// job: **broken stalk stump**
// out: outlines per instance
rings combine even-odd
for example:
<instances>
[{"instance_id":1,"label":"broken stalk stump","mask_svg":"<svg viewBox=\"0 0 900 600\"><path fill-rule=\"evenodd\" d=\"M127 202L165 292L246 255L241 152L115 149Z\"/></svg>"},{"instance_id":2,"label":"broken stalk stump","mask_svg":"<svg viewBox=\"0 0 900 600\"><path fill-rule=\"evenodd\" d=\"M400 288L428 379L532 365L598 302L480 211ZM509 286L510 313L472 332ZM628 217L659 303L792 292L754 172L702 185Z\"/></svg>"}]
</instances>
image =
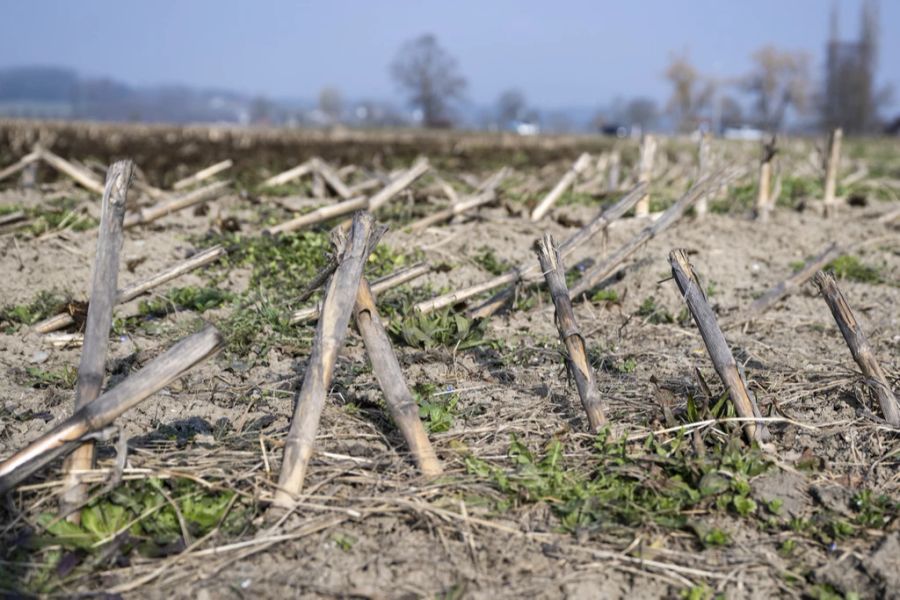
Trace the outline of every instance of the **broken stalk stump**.
<instances>
[{"instance_id":1,"label":"broken stalk stump","mask_svg":"<svg viewBox=\"0 0 900 600\"><path fill-rule=\"evenodd\" d=\"M130 228L135 226L147 224L170 214L200 203L214 199L221 195L230 185L230 181L219 181L189 192L180 197L165 201L150 207L144 208L127 216L125 220L125 227Z\"/></svg>"},{"instance_id":2,"label":"broken stalk stump","mask_svg":"<svg viewBox=\"0 0 900 600\"><path fill-rule=\"evenodd\" d=\"M555 307L556 322L560 337L566 349L566 364L576 383L577 389L588 418L591 429L597 433L606 423L594 375L588 359L584 339L577 324L565 280L565 271L560 253L550 233L545 233L538 249L538 259Z\"/></svg>"},{"instance_id":3,"label":"broken stalk stump","mask_svg":"<svg viewBox=\"0 0 900 600\"><path fill-rule=\"evenodd\" d=\"M531 221L538 221L543 218L546 214L567 189L572 186L578 176L590 166L590 155L586 153L582 153L572 167L568 170L554 187L542 200L534 209L531 215Z\"/></svg>"},{"instance_id":4,"label":"broken stalk stump","mask_svg":"<svg viewBox=\"0 0 900 600\"><path fill-rule=\"evenodd\" d=\"M635 216L641 217L649 214L650 203L649 184L651 180L657 146L657 142L655 137L649 134L644 136L641 146L639 168L638 182L647 184L648 186L645 196L639 200L635 207Z\"/></svg>"},{"instance_id":5,"label":"broken stalk stump","mask_svg":"<svg viewBox=\"0 0 900 600\"><path fill-rule=\"evenodd\" d=\"M841 128L834 129L829 138L828 149L825 168L824 195L823 203L825 217L833 217L837 209L836 194L837 175L839 167L842 137L843 133Z\"/></svg>"},{"instance_id":6,"label":"broken stalk stump","mask_svg":"<svg viewBox=\"0 0 900 600\"><path fill-rule=\"evenodd\" d=\"M669 260L674 278L693 318L698 327L716 371L728 392L737 414L741 419L760 419L761 415L755 400L749 391L715 316L684 250L677 249L670 252ZM748 441L764 442L770 437L764 424L758 421L751 421L744 424L743 429Z\"/></svg>"},{"instance_id":7,"label":"broken stalk stump","mask_svg":"<svg viewBox=\"0 0 900 600\"><path fill-rule=\"evenodd\" d=\"M381 232L375 230L374 221L370 213L358 213L354 216L348 239L338 251L341 256L340 262L328 285L311 352L285 444L284 457L273 504L282 508L292 508L303 485L308 464L313 452L316 432L329 388L331 384L337 356L343 344L355 302L364 266L368 256L368 247L373 236L380 237Z\"/></svg>"},{"instance_id":8,"label":"broken stalk stump","mask_svg":"<svg viewBox=\"0 0 900 600\"><path fill-rule=\"evenodd\" d=\"M376 378L383 392L392 417L403 435L422 474L431 477L442 474L442 470L419 416L419 408L406 383L399 363L384 326L377 311L371 289L364 277L360 283L356 298L355 317L357 327L363 339Z\"/></svg>"},{"instance_id":9,"label":"broken stalk stump","mask_svg":"<svg viewBox=\"0 0 900 600\"><path fill-rule=\"evenodd\" d=\"M178 191L205 180L232 167L234 162L230 159L227 159L201 170L190 176L180 180L173 184L172 189Z\"/></svg>"},{"instance_id":10,"label":"broken stalk stump","mask_svg":"<svg viewBox=\"0 0 900 600\"><path fill-rule=\"evenodd\" d=\"M756 217L762 222L767 222L770 214L774 207L774 201L771 193L772 165L774 157L776 153L776 139L773 135L771 140L763 144L760 163L758 189L756 204Z\"/></svg>"},{"instance_id":11,"label":"broken stalk stump","mask_svg":"<svg viewBox=\"0 0 900 600\"><path fill-rule=\"evenodd\" d=\"M900 426L900 411L897 400L883 371L864 333L855 318L842 292L831 274L820 271L815 274L814 281L829 307L854 359L865 376L866 383L870 386L879 402L885 420L892 426L896 427Z\"/></svg>"},{"instance_id":12,"label":"broken stalk stump","mask_svg":"<svg viewBox=\"0 0 900 600\"><path fill-rule=\"evenodd\" d=\"M711 137L709 132L703 132L700 136L698 148L698 164L697 175L698 179L702 178L710 172L711 166ZM695 214L698 219L703 219L706 215L708 211L708 199L711 193L705 193L697 201L695 205Z\"/></svg>"},{"instance_id":13,"label":"broken stalk stump","mask_svg":"<svg viewBox=\"0 0 900 600\"><path fill-rule=\"evenodd\" d=\"M110 166L103 195L96 256L93 268L91 291L92 302L88 310L84 338L84 344L79 365L75 398L75 412L87 406L99 396L105 374L105 364L115 302L120 253L123 242L123 223L128 190L133 174L133 163L129 161L119 161ZM86 489L81 482L77 472L92 469L95 460L93 443L87 443L75 451L65 465L66 480L61 498L62 512L68 512L68 507L79 505L86 497ZM68 519L77 522L80 518L80 513L72 513Z\"/></svg>"},{"instance_id":14,"label":"broken stalk stump","mask_svg":"<svg viewBox=\"0 0 900 600\"><path fill-rule=\"evenodd\" d=\"M211 263L228 253L221 245L216 245L154 275L126 286L117 291L115 303L117 305L126 303L154 288L194 270ZM37 333L46 334L73 325L76 321L70 313L60 313L36 324L32 327Z\"/></svg>"},{"instance_id":15,"label":"broken stalk stump","mask_svg":"<svg viewBox=\"0 0 900 600\"><path fill-rule=\"evenodd\" d=\"M224 340L214 326L206 326L203 330L185 338L151 361L143 368L77 411L70 417L20 451L0 463L0 497L31 475L51 462L75 450L82 442L111 424L124 413L169 384L197 364L211 356L221 348Z\"/></svg>"}]
</instances>

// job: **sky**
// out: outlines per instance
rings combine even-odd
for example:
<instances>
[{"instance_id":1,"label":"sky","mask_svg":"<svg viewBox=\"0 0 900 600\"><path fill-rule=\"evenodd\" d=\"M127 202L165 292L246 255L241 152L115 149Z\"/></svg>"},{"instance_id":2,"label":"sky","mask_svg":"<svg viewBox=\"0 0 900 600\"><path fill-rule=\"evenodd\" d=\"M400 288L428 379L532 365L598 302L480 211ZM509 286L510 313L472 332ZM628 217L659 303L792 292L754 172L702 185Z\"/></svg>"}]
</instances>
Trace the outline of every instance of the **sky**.
<instances>
[{"instance_id":1,"label":"sky","mask_svg":"<svg viewBox=\"0 0 900 600\"><path fill-rule=\"evenodd\" d=\"M346 98L402 100L387 70L401 43L429 31L454 56L469 83L467 97L472 104L489 105L508 88L522 89L530 104L545 108L606 105L616 97L649 96L663 103L669 92L662 75L672 52L687 52L700 70L722 78L738 76L749 70L751 53L765 44L810 53L815 79L821 78L832 0L488 0L357 0L299 1L279 0L0 0L0 67L27 65L59 65L73 68L83 75L112 77L134 85L171 83L227 89L279 98L315 98L323 86L336 86ZM879 81L895 86L892 111L900 111L900 1L882 0ZM842 38L855 39L859 27L859 0L838 0Z\"/></svg>"}]
</instances>

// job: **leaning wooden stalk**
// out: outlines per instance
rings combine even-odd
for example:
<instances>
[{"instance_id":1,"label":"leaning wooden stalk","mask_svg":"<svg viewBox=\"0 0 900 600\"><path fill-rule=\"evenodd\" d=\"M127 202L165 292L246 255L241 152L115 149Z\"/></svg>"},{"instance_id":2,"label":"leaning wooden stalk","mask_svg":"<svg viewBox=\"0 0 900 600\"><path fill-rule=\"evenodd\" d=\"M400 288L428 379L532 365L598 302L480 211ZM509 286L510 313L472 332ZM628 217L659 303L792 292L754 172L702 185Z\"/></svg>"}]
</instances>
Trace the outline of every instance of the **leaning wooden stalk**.
<instances>
[{"instance_id":1,"label":"leaning wooden stalk","mask_svg":"<svg viewBox=\"0 0 900 600\"><path fill-rule=\"evenodd\" d=\"M178 191L205 180L232 167L234 162L230 159L227 159L201 170L190 176L180 180L173 184L172 189Z\"/></svg>"},{"instance_id":2,"label":"leaning wooden stalk","mask_svg":"<svg viewBox=\"0 0 900 600\"><path fill-rule=\"evenodd\" d=\"M329 187L343 199L349 199L353 195L347 186L334 169L323 160L319 158L312 159L314 170L322 177Z\"/></svg>"},{"instance_id":3,"label":"leaning wooden stalk","mask_svg":"<svg viewBox=\"0 0 900 600\"><path fill-rule=\"evenodd\" d=\"M211 356L221 348L223 339L214 327L208 326L202 330L180 341L171 348L150 362L145 367L79 410L57 426L0 464L0 497L31 475L51 462L75 450L82 442L111 424L124 413L163 388L197 364Z\"/></svg>"},{"instance_id":4,"label":"leaning wooden stalk","mask_svg":"<svg viewBox=\"0 0 900 600\"><path fill-rule=\"evenodd\" d=\"M179 263L145 279L133 283L118 290L115 303L117 305L126 303L154 288L203 266L211 263L227 253L221 245L217 245L195 255ZM36 324L32 327L37 333L46 334L67 327L75 323L73 316L67 313L60 313Z\"/></svg>"},{"instance_id":5,"label":"leaning wooden stalk","mask_svg":"<svg viewBox=\"0 0 900 600\"><path fill-rule=\"evenodd\" d=\"M712 183L717 181L721 175L705 177L699 180L674 204L668 209L655 221L646 227L628 242L595 266L585 272L580 279L570 291L573 299L585 293L611 275L621 264L627 258L641 247L679 219L689 207L712 188Z\"/></svg>"},{"instance_id":6,"label":"leaning wooden stalk","mask_svg":"<svg viewBox=\"0 0 900 600\"><path fill-rule=\"evenodd\" d=\"M104 194L104 187L102 183L96 179L89 172L77 167L71 163L47 150L42 148L37 148L36 152L40 154L41 159L46 163L58 171L62 172L87 189L96 193Z\"/></svg>"},{"instance_id":7,"label":"leaning wooden stalk","mask_svg":"<svg viewBox=\"0 0 900 600\"><path fill-rule=\"evenodd\" d=\"M103 195L97 252L93 269L91 292L92 301L88 310L83 348L79 365L75 399L75 411L82 409L98 397L105 377L105 365L113 308L115 304L120 252L123 244L123 224L128 190L133 174L133 162L121 161L110 166ZM80 481L79 472L92 469L94 462L94 444L88 443L76 450L65 465L66 479L61 501L63 512L67 512L69 507L76 506L86 499L86 488ZM72 513L68 519L78 522L80 513Z\"/></svg>"},{"instance_id":8,"label":"leaning wooden stalk","mask_svg":"<svg viewBox=\"0 0 900 600\"><path fill-rule=\"evenodd\" d=\"M230 185L230 181L219 181L189 192L180 197L145 208L135 213L129 214L125 221L126 228L147 224L170 214L200 203L214 199L221 195Z\"/></svg>"},{"instance_id":9,"label":"leaning wooden stalk","mask_svg":"<svg viewBox=\"0 0 900 600\"><path fill-rule=\"evenodd\" d=\"M313 165L311 161L307 161L295 167L269 178L260 184L260 188L272 187L285 184L309 173L313 171Z\"/></svg>"},{"instance_id":10,"label":"leaning wooden stalk","mask_svg":"<svg viewBox=\"0 0 900 600\"><path fill-rule=\"evenodd\" d=\"M372 213L389 201L396 195L414 182L426 172L430 169L429 161L424 157L419 157L409 169L390 181L384 188L370 198L368 204L368 211Z\"/></svg>"},{"instance_id":11,"label":"leaning wooden stalk","mask_svg":"<svg viewBox=\"0 0 900 600\"><path fill-rule=\"evenodd\" d=\"M576 386L592 430L599 431L606 423L599 392L596 385L594 374L587 357L585 342L577 323L565 280L565 270L560 253L550 233L545 233L538 249L538 259L555 306L556 322L561 340L566 348L566 361L569 371L575 380Z\"/></svg>"},{"instance_id":12,"label":"leaning wooden stalk","mask_svg":"<svg viewBox=\"0 0 900 600\"><path fill-rule=\"evenodd\" d=\"M843 133L841 128L836 128L832 133L829 139L824 186L824 215L827 217L833 217L837 209L836 194L837 176L840 160L841 144Z\"/></svg>"},{"instance_id":13,"label":"leaning wooden stalk","mask_svg":"<svg viewBox=\"0 0 900 600\"><path fill-rule=\"evenodd\" d=\"M764 143L762 149L762 155L760 163L759 176L758 191L756 203L756 217L762 222L767 222L771 211L774 207L774 200L771 192L772 168L773 160L776 152L775 137L773 136L771 141Z\"/></svg>"},{"instance_id":14,"label":"leaning wooden stalk","mask_svg":"<svg viewBox=\"0 0 900 600\"><path fill-rule=\"evenodd\" d=\"M384 394L391 415L401 432L409 447L410 451L422 474L428 476L436 476L442 474L442 469L433 449L420 419L418 406L406 383L399 363L384 326L376 309L372 291L367 281L363 278L360 283L356 299L355 318L358 330L363 338L374 373Z\"/></svg>"},{"instance_id":15,"label":"leaning wooden stalk","mask_svg":"<svg viewBox=\"0 0 900 600\"><path fill-rule=\"evenodd\" d=\"M814 281L829 307L854 359L867 379L866 383L870 386L879 402L885 420L894 427L900 426L900 408L888 381L864 333L855 318L842 292L831 274L820 271L815 274Z\"/></svg>"},{"instance_id":16,"label":"leaning wooden stalk","mask_svg":"<svg viewBox=\"0 0 900 600\"><path fill-rule=\"evenodd\" d=\"M344 245L340 262L328 286L311 353L285 445L284 457L277 490L273 500L274 505L284 508L292 507L302 487L309 461L312 455L316 433L327 394L331 384L338 353L343 345L367 256L371 235L375 234L373 218L370 213L358 213L354 216L349 236Z\"/></svg>"},{"instance_id":17,"label":"leaning wooden stalk","mask_svg":"<svg viewBox=\"0 0 900 600\"><path fill-rule=\"evenodd\" d=\"M368 198L362 196L323 207L272 227L267 228L262 231L263 235L274 236L293 231L299 230L341 216L366 208L369 202Z\"/></svg>"},{"instance_id":18,"label":"leaning wooden stalk","mask_svg":"<svg viewBox=\"0 0 900 600\"><path fill-rule=\"evenodd\" d=\"M532 262L524 262L508 272L495 277L483 283L478 284L421 302L415 305L414 309L425 314L453 305L483 293L503 286L515 284L523 280L530 274L534 272L536 265ZM644 186L638 186L621 199L613 206L599 213L593 220L567 239L560 247L561 252L564 257L573 251L579 245L585 242L601 231L605 230L613 221L621 216L631 208L644 191ZM495 295L488 303L490 303L499 296L507 297L511 295L507 289Z\"/></svg>"},{"instance_id":19,"label":"leaning wooden stalk","mask_svg":"<svg viewBox=\"0 0 900 600\"><path fill-rule=\"evenodd\" d=\"M768 310L782 299L798 290L802 285L808 281L820 270L839 255L841 251L840 247L835 243L831 243L815 257L810 260L798 271L790 277L780 282L768 290L761 296L754 301L740 317L723 322L723 327L729 327L737 324L751 321Z\"/></svg>"},{"instance_id":20,"label":"leaning wooden stalk","mask_svg":"<svg viewBox=\"0 0 900 600\"><path fill-rule=\"evenodd\" d=\"M657 142L655 137L651 135L645 135L641 145L638 181L649 185L652 174L657 146ZM649 188L647 193L637 204L635 208L635 216L645 216L649 214L650 202Z\"/></svg>"},{"instance_id":21,"label":"leaning wooden stalk","mask_svg":"<svg viewBox=\"0 0 900 600\"><path fill-rule=\"evenodd\" d=\"M549 210L568 188L572 186L578 176L588 168L590 164L590 155L586 153L582 153L572 167L566 172L556 185L542 200L535 208L531 215L531 221L537 221L544 217Z\"/></svg>"},{"instance_id":22,"label":"leaning wooden stalk","mask_svg":"<svg viewBox=\"0 0 900 600\"><path fill-rule=\"evenodd\" d=\"M409 225L410 231L418 231L427 227L452 219L452 218L490 203L496 199L496 189L506 176L508 171L504 166L497 174L491 176L481 190L474 196L462 199L442 210L418 220Z\"/></svg>"},{"instance_id":23,"label":"leaning wooden stalk","mask_svg":"<svg viewBox=\"0 0 900 600\"><path fill-rule=\"evenodd\" d=\"M40 159L40 154L38 151L34 151L19 159L18 161L0 170L0 181L1 181L19 172Z\"/></svg>"},{"instance_id":24,"label":"leaning wooden stalk","mask_svg":"<svg viewBox=\"0 0 900 600\"><path fill-rule=\"evenodd\" d=\"M379 295L385 291L404 284L417 278L427 273L431 270L431 266L426 263L418 263L407 268L399 270L376 280L371 285L371 290L375 295ZM291 324L312 321L318 319L320 314L320 306L316 305L295 311L291 318Z\"/></svg>"},{"instance_id":25,"label":"leaning wooden stalk","mask_svg":"<svg viewBox=\"0 0 900 600\"><path fill-rule=\"evenodd\" d=\"M684 250L676 249L670 253L669 260L674 278L698 327L716 371L728 392L738 417L745 419L759 419L761 415L755 400L750 393L724 336L717 322L716 317L701 287ZM770 437L764 423L757 421L744 423L744 433L749 441L765 441Z\"/></svg>"}]
</instances>

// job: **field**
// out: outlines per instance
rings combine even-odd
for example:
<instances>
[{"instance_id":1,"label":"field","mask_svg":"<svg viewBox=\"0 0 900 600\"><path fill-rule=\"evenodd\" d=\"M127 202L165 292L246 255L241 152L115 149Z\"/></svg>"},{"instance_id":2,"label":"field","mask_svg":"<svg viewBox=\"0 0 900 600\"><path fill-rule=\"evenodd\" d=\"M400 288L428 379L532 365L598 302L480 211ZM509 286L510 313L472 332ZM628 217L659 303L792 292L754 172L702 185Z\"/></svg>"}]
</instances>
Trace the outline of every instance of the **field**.
<instances>
[{"instance_id":1,"label":"field","mask_svg":"<svg viewBox=\"0 0 900 600\"><path fill-rule=\"evenodd\" d=\"M587 137L519 138L445 132L271 132L0 122L0 170L41 144L100 182L110 161L131 157L139 170L127 199L132 213L165 200L151 195L214 163L231 158L234 165L195 187L230 179L228 190L210 200L126 229L118 281L120 289L220 243L225 256L116 307L103 387L116 386L180 339L211 322L225 337L224 349L115 421L119 431L99 443L99 462L79 525L56 517L63 461L55 461L5 497L0 513L0 589L13 595L112 595L178 598L321 597L408 598L900 597L900 428L889 425L816 286L807 281L753 320L743 319L750 304L832 243L839 244L828 264L895 391L900 377L900 141L844 139L835 216L823 217L822 139L781 140L775 168L777 199L768 220L754 218L760 155L757 143L712 141L712 164L746 169L709 188L705 215L689 207L572 302L608 423L596 434L589 429L536 258L535 244L546 231L561 243L638 184L639 143ZM71 414L100 215L99 195L40 163L33 186L15 176L0 182L0 454L5 459ZM288 513L271 509L286 437L315 336L316 321L292 322L290 315L321 300L321 290L304 302L299 296L329 259L329 232L344 216L271 237L262 231L340 199L318 174L267 187L264 180L318 156L349 186L373 195L423 155L431 167L374 213L389 229L365 265L370 281L423 262L428 273L379 294L376 302L444 474L422 478L393 419L353 321L337 363L300 500ZM650 216L618 218L564 259L569 286L665 215L698 179L697 141L661 138L649 180ZM667 257L674 248L685 248L772 438L750 445L675 280ZM430 312L415 305L509 272L519 265L534 268L495 315L474 317L471 310L503 287ZM479 193L478 187L502 167L509 168L490 201L449 221L418 228L415 221ZM540 221L528 216L584 151L591 162ZM37 333L34 325L62 311L73 317L62 335Z\"/></svg>"}]
</instances>

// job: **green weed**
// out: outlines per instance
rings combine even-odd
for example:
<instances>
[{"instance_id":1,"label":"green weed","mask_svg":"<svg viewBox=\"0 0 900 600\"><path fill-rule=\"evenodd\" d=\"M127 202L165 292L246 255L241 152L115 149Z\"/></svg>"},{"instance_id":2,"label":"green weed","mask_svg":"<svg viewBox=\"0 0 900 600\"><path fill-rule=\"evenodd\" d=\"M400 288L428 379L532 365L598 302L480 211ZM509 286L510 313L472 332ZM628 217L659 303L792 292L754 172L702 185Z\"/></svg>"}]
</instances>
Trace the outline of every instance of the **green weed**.
<instances>
[{"instance_id":1,"label":"green weed","mask_svg":"<svg viewBox=\"0 0 900 600\"><path fill-rule=\"evenodd\" d=\"M28 326L33 325L44 319L63 311L66 306L68 299L56 292L46 291L40 291L29 304L9 305L0 310L0 326L6 326L5 329L9 334L19 326Z\"/></svg>"},{"instance_id":2,"label":"green weed","mask_svg":"<svg viewBox=\"0 0 900 600\"><path fill-rule=\"evenodd\" d=\"M417 384L414 389L413 395L419 407L419 413L427 432L432 433L439 433L448 431L452 426L455 418L458 414L457 406L459 401L457 393L438 393L437 387L432 384Z\"/></svg>"},{"instance_id":3,"label":"green weed","mask_svg":"<svg viewBox=\"0 0 900 600\"><path fill-rule=\"evenodd\" d=\"M830 270L837 278L866 283L875 284L884 283L879 269L875 267L863 264L857 257L850 255L842 255L832 261L826 266L826 270Z\"/></svg>"},{"instance_id":4,"label":"green weed","mask_svg":"<svg viewBox=\"0 0 900 600\"><path fill-rule=\"evenodd\" d=\"M671 314L664 308L657 305L655 298L651 296L645 299L637 311L637 315L645 318L648 322L656 324L668 324L676 322Z\"/></svg>"}]
</instances>

